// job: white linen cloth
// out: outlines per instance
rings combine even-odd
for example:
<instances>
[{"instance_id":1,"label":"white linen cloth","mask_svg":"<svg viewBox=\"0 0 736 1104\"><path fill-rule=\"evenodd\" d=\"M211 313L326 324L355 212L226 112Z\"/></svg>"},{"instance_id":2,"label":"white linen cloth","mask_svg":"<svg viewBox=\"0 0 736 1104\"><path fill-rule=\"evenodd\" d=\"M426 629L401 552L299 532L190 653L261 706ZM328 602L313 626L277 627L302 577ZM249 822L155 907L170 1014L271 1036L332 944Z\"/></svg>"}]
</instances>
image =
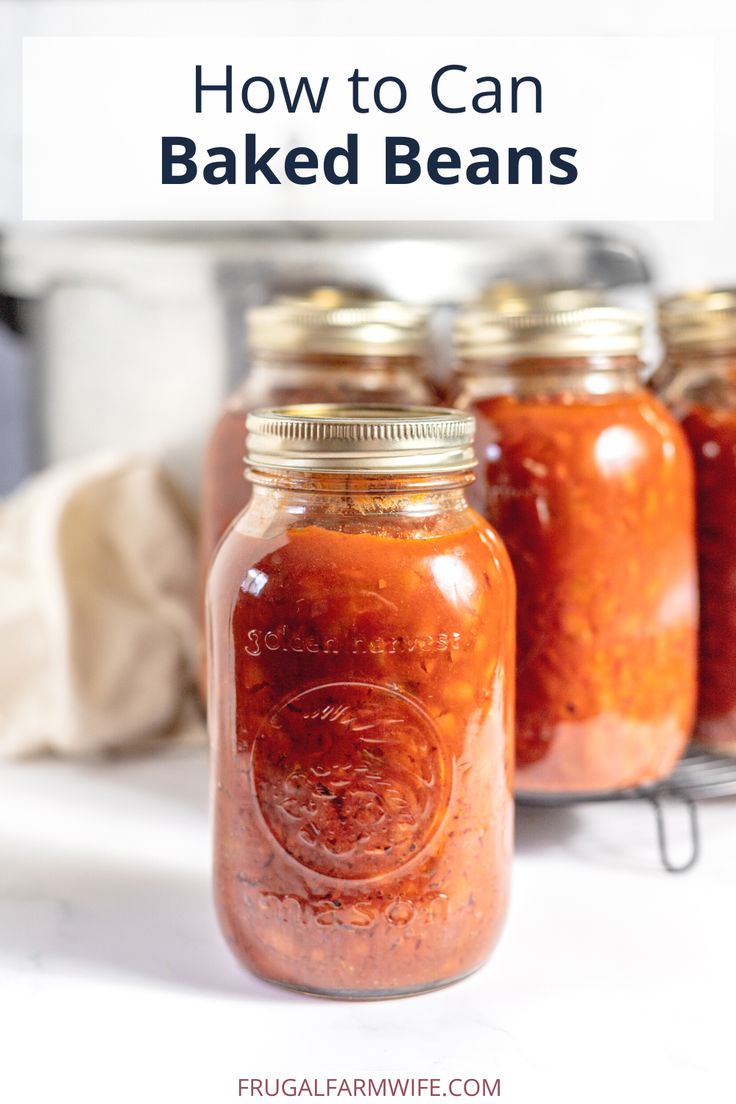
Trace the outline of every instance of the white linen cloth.
<instances>
[{"instance_id":1,"label":"white linen cloth","mask_svg":"<svg viewBox=\"0 0 736 1104\"><path fill-rule=\"evenodd\" d=\"M75 755L139 744L159 737L203 732L194 704L196 641L196 545L193 519L157 463L146 459L97 456L55 467L34 478L0 504L0 757L19 757L47 751Z\"/></svg>"}]
</instances>

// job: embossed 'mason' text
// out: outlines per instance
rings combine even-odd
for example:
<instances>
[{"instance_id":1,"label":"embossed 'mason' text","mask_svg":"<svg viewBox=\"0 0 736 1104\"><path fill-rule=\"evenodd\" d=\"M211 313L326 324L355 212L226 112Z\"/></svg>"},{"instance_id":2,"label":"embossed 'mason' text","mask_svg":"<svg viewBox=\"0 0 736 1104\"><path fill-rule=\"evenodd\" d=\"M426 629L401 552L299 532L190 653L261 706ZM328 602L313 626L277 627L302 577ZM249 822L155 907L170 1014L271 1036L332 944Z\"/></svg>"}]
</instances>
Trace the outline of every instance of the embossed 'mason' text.
<instances>
[{"instance_id":1,"label":"embossed 'mason' text","mask_svg":"<svg viewBox=\"0 0 736 1104\"><path fill-rule=\"evenodd\" d=\"M253 629L246 633L245 653L254 657L271 652L282 652L330 655L345 654L359 655L376 654L399 655L417 653L440 653L460 650L463 643L459 632L443 632L412 637L397 636L389 637L368 637L322 638L283 625L269 630Z\"/></svg>"},{"instance_id":2,"label":"embossed 'mason' text","mask_svg":"<svg viewBox=\"0 0 736 1104\"><path fill-rule=\"evenodd\" d=\"M393 927L405 927L411 924L420 925L447 922L451 905L447 894L440 892L431 892L416 901L405 898L397 898L381 901L361 899L342 901L331 899L309 899L293 893L281 894L269 891L261 891L259 898L260 908L284 921L288 919L305 924L312 922L321 927L342 927L362 929L371 928L382 921Z\"/></svg>"}]
</instances>

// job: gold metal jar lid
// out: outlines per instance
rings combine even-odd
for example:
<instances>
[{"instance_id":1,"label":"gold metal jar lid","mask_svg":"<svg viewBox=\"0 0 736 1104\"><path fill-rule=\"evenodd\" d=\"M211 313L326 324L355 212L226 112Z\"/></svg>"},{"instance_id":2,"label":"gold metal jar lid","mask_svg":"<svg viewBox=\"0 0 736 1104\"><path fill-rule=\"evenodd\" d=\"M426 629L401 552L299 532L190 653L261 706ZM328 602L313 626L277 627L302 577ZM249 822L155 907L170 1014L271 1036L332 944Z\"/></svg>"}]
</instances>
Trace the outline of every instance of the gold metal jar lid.
<instances>
[{"instance_id":1,"label":"gold metal jar lid","mask_svg":"<svg viewBox=\"0 0 736 1104\"><path fill-rule=\"evenodd\" d=\"M426 350L428 339L428 311L423 307L332 287L320 287L302 296L281 296L270 304L250 309L247 313L248 338L252 350L265 352L404 357L420 357Z\"/></svg>"},{"instance_id":2,"label":"gold metal jar lid","mask_svg":"<svg viewBox=\"0 0 736 1104\"><path fill-rule=\"evenodd\" d=\"M713 348L736 345L736 287L731 289L695 290L667 298L659 304L659 323L664 341L671 348L676 349L693 346L704 346Z\"/></svg>"},{"instance_id":3,"label":"gold metal jar lid","mask_svg":"<svg viewBox=\"0 0 736 1104\"><path fill-rule=\"evenodd\" d=\"M597 355L636 356L641 350L645 320L643 314L637 311L601 303L596 292L585 289L567 289L524 298L514 297L469 305L459 313L455 327L455 349L461 359L484 359L585 357Z\"/></svg>"},{"instance_id":4,"label":"gold metal jar lid","mask_svg":"<svg viewBox=\"0 0 736 1104\"><path fill-rule=\"evenodd\" d=\"M333 404L300 404L286 407L255 411L247 416L247 462L252 467L260 469L326 472L405 474L439 473L468 470L475 465L473 446L475 423L473 416L456 410L434 407Z\"/></svg>"}]
</instances>

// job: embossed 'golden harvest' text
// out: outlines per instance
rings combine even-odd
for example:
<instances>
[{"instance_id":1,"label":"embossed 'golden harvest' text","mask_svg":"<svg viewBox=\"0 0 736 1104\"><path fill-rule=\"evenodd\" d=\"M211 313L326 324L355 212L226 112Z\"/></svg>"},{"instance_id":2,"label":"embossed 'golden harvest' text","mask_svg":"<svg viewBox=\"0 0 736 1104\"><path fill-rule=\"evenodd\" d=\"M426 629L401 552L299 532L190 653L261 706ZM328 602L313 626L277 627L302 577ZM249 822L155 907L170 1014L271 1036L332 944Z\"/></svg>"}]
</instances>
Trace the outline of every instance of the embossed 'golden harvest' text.
<instances>
[{"instance_id":1,"label":"embossed 'golden harvest' text","mask_svg":"<svg viewBox=\"0 0 736 1104\"><path fill-rule=\"evenodd\" d=\"M329 655L348 654L358 655L371 654L387 654L391 655L457 651L462 647L461 635L457 632L444 632L413 637L330 637L322 638L283 625L269 630L253 629L246 632L245 654L255 657L268 652L286 652Z\"/></svg>"}]
</instances>

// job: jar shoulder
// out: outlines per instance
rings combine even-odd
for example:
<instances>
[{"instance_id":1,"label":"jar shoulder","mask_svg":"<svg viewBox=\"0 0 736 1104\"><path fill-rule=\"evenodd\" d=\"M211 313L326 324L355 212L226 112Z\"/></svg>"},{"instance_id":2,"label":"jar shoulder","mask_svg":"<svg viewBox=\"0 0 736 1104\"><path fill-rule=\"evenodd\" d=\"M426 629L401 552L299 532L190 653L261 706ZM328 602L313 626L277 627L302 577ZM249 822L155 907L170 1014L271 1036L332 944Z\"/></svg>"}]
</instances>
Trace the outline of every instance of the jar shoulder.
<instances>
[{"instance_id":1,"label":"jar shoulder","mask_svg":"<svg viewBox=\"0 0 736 1104\"><path fill-rule=\"evenodd\" d=\"M221 543L210 569L208 596L212 608L233 607L241 595L267 599L274 591L274 585L290 588L295 596L307 589L312 597L320 589L325 596L349 590L358 591L365 585L413 591L419 589L451 593L465 585L469 592L514 588L513 571L504 544L489 522L471 507L442 518L426 519L419 524L415 519L382 518L371 521L312 519L306 524L295 524L287 517L258 518L257 511L249 505Z\"/></svg>"},{"instance_id":2,"label":"jar shoulder","mask_svg":"<svg viewBox=\"0 0 736 1104\"><path fill-rule=\"evenodd\" d=\"M595 438L618 426L639 439L640 443L658 445L663 441L670 441L677 450L686 452L686 444L677 418L662 400L644 388L630 393L600 396L565 394L560 395L492 396L473 401L468 407L478 420L481 436L487 436L490 430L499 438L525 437L531 449L538 442L545 442L551 439L569 444L577 441L582 448L584 438Z\"/></svg>"},{"instance_id":3,"label":"jar shoulder","mask_svg":"<svg viewBox=\"0 0 736 1104\"><path fill-rule=\"evenodd\" d=\"M693 358L677 365L665 361L659 375L660 381L659 396L681 418L691 406L699 407L729 416L736 413L736 355L727 357Z\"/></svg>"}]
</instances>

